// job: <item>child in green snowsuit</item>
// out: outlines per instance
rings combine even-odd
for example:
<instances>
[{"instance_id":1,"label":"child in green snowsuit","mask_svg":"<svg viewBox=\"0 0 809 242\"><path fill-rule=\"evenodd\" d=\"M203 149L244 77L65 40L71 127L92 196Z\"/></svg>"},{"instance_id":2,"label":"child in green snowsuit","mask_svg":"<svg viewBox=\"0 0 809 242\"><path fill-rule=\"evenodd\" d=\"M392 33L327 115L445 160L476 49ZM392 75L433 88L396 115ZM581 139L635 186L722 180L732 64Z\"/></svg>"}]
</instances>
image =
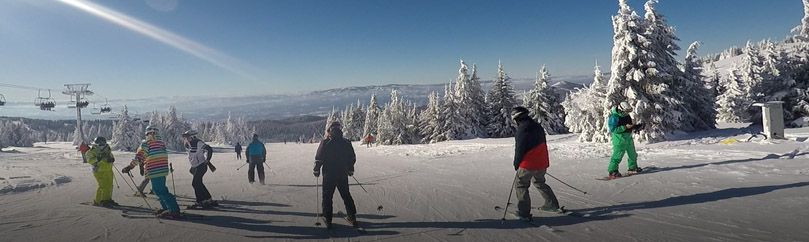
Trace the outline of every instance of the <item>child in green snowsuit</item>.
<instances>
[{"instance_id":1,"label":"child in green snowsuit","mask_svg":"<svg viewBox=\"0 0 809 242\"><path fill-rule=\"evenodd\" d=\"M94 142L93 146L86 153L87 162L93 166L93 174L98 184L95 198L92 205L109 207L119 205L112 200L112 186L114 177L112 169L112 164L115 160L110 148L107 144L105 137L97 137Z\"/></svg>"},{"instance_id":2,"label":"child in green snowsuit","mask_svg":"<svg viewBox=\"0 0 809 242\"><path fill-rule=\"evenodd\" d=\"M628 113L632 110L630 105L623 101L618 107L614 107L610 110L610 114L608 120L608 128L611 134L612 153L608 169L609 175L611 177L621 177L621 175L618 171L618 166L623 157L624 153L627 153L628 159L628 172L633 173L637 173L642 171L637 164L637 156L632 135L632 132L636 127Z\"/></svg>"}]
</instances>

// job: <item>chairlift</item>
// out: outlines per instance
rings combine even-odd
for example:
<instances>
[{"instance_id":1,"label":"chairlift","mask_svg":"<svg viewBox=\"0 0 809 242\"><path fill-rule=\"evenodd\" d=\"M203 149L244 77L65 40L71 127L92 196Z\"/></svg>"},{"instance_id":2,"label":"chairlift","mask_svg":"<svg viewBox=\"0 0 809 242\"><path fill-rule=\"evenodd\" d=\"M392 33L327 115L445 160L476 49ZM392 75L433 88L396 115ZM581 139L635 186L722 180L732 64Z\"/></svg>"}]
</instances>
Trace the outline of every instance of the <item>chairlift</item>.
<instances>
[{"instance_id":1,"label":"chairlift","mask_svg":"<svg viewBox=\"0 0 809 242\"><path fill-rule=\"evenodd\" d=\"M76 107L79 108L85 108L89 106L89 101L87 101L87 100L83 98L81 99L77 102L76 103Z\"/></svg>"},{"instance_id":2,"label":"chairlift","mask_svg":"<svg viewBox=\"0 0 809 242\"><path fill-rule=\"evenodd\" d=\"M108 103L108 100L105 99L105 103L101 105L100 109L100 113L110 113L112 111L111 107Z\"/></svg>"},{"instance_id":3,"label":"chairlift","mask_svg":"<svg viewBox=\"0 0 809 242\"><path fill-rule=\"evenodd\" d=\"M6 104L6 100L3 94L0 94L0 106L4 106Z\"/></svg>"},{"instance_id":4,"label":"chairlift","mask_svg":"<svg viewBox=\"0 0 809 242\"><path fill-rule=\"evenodd\" d=\"M48 96L46 97L42 96L41 91L42 90L38 90L38 96L35 101L35 106L39 106L40 110L47 111L52 111L52 110L55 106L55 100L52 98L50 89L49 91L48 89Z\"/></svg>"}]
</instances>

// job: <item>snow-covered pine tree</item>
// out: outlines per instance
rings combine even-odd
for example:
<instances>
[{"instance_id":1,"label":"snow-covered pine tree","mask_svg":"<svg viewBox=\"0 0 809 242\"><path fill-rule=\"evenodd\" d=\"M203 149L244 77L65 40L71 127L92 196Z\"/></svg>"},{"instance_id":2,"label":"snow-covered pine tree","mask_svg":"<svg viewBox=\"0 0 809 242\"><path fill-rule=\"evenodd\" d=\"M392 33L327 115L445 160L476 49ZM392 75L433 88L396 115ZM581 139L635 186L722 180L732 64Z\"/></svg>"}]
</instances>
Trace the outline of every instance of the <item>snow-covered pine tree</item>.
<instances>
[{"instance_id":1,"label":"snow-covered pine tree","mask_svg":"<svg viewBox=\"0 0 809 242\"><path fill-rule=\"evenodd\" d=\"M746 115L740 115L741 122L748 122L757 120L761 120L760 115L760 109L752 106L753 103L764 100L766 95L764 85L766 76L763 57L761 56L760 49L756 47L753 43L748 41L744 51L743 60L738 70L741 80L741 85L740 89L746 93L744 104L748 106L737 107L745 110L750 114Z\"/></svg>"},{"instance_id":2,"label":"snow-covered pine tree","mask_svg":"<svg viewBox=\"0 0 809 242\"><path fill-rule=\"evenodd\" d=\"M570 94L562 104L566 114L565 119L565 123L572 133L579 133L579 141L584 142L606 142L610 139L605 120L606 110L601 106L606 96L606 82L598 64L594 67L594 79L591 85L585 88L579 89Z\"/></svg>"},{"instance_id":3,"label":"snow-covered pine tree","mask_svg":"<svg viewBox=\"0 0 809 242\"><path fill-rule=\"evenodd\" d=\"M708 74L704 80L704 84L711 92L715 100L719 95L719 94L724 92L724 90L720 84L723 80L721 75L714 62L711 62L707 72Z\"/></svg>"},{"instance_id":4,"label":"snow-covered pine tree","mask_svg":"<svg viewBox=\"0 0 809 242\"><path fill-rule=\"evenodd\" d=\"M113 150L126 151L134 151L139 145L142 139L143 130L142 123L134 120L129 116L127 106L125 105L122 110L118 121L114 125L111 139L110 140L110 146Z\"/></svg>"},{"instance_id":5,"label":"snow-covered pine tree","mask_svg":"<svg viewBox=\"0 0 809 242\"><path fill-rule=\"evenodd\" d=\"M354 110L353 103L345 107L344 111L340 113L340 120L342 120L341 125L342 123L342 129L344 137L345 138L349 140L354 140L354 135L352 130L350 129L353 125L354 121L353 120L353 108Z\"/></svg>"},{"instance_id":6,"label":"snow-covered pine tree","mask_svg":"<svg viewBox=\"0 0 809 242\"><path fill-rule=\"evenodd\" d=\"M362 138L367 137L368 135L377 136L377 129L378 123L377 125L379 114L379 107L376 98L376 94L372 94L366 113L363 128L362 134Z\"/></svg>"},{"instance_id":7,"label":"snow-covered pine tree","mask_svg":"<svg viewBox=\"0 0 809 242\"><path fill-rule=\"evenodd\" d=\"M475 132L474 137L488 137L487 127L486 127L489 122L487 114L487 108L485 98L486 94L483 89L479 78L477 74L477 68L476 64L473 64L468 86L472 99L471 107L469 108L471 115L470 119L472 124L477 127L473 131Z\"/></svg>"},{"instance_id":8,"label":"snow-covered pine tree","mask_svg":"<svg viewBox=\"0 0 809 242\"><path fill-rule=\"evenodd\" d=\"M26 124L25 124L22 119L19 120L0 120L0 148L12 146L17 147L33 147L33 140L31 136L33 130Z\"/></svg>"},{"instance_id":9,"label":"snow-covered pine tree","mask_svg":"<svg viewBox=\"0 0 809 242\"><path fill-rule=\"evenodd\" d=\"M437 93L433 90L428 97L427 107L422 111L419 117L419 125L421 128L420 132L422 137L421 143L433 143L441 141L437 137L440 133L438 129L442 126L440 115L440 105Z\"/></svg>"},{"instance_id":10,"label":"snow-covered pine tree","mask_svg":"<svg viewBox=\"0 0 809 242\"><path fill-rule=\"evenodd\" d=\"M568 131L564 124L564 111L552 87L548 84L550 80L551 76L544 64L538 72L533 88L529 91L526 97L523 101L527 108L530 110L531 116L541 124L547 134L560 134L567 133Z\"/></svg>"},{"instance_id":11,"label":"snow-covered pine tree","mask_svg":"<svg viewBox=\"0 0 809 242\"><path fill-rule=\"evenodd\" d=\"M487 110L488 124L487 129L489 137L498 138L512 137L514 134L514 124L510 117L511 109L516 106L516 101L514 97L514 92L510 84L510 78L506 73L503 65L499 61L498 66L498 73L486 98L488 111Z\"/></svg>"},{"instance_id":12,"label":"snow-covered pine tree","mask_svg":"<svg viewBox=\"0 0 809 242\"><path fill-rule=\"evenodd\" d=\"M752 103L749 97L746 89L743 84L744 81L739 73L738 69L734 66L730 70L728 78L725 82L724 93L723 93L717 97L717 120L725 122L745 122L749 119L747 109Z\"/></svg>"},{"instance_id":13,"label":"snow-covered pine tree","mask_svg":"<svg viewBox=\"0 0 809 242\"><path fill-rule=\"evenodd\" d=\"M358 99L356 107L351 111L352 126L347 127L351 132L352 136L351 140L356 141L361 140L364 126L366 113L362 106L361 102Z\"/></svg>"},{"instance_id":14,"label":"snow-covered pine tree","mask_svg":"<svg viewBox=\"0 0 809 242\"><path fill-rule=\"evenodd\" d=\"M797 34L796 38L805 42L809 41L809 0L803 0L804 14L803 19L802 17L801 25L797 26L794 30L798 35Z\"/></svg>"},{"instance_id":15,"label":"snow-covered pine tree","mask_svg":"<svg viewBox=\"0 0 809 242\"><path fill-rule=\"evenodd\" d=\"M688 48L685 60L683 74L685 83L684 102L687 106L685 107L692 110L691 125L697 129L712 129L716 127L716 118L715 97L710 89L705 86L702 68L702 64L697 54L697 49L701 44L698 42L693 42Z\"/></svg>"},{"instance_id":16,"label":"snow-covered pine tree","mask_svg":"<svg viewBox=\"0 0 809 242\"><path fill-rule=\"evenodd\" d=\"M479 105L484 97L478 95L482 94L479 83L471 81L471 77L468 73L468 67L463 60L460 60L460 66L454 86L453 100L455 103L459 117L459 126L464 128L462 132L458 135L457 139L466 139L476 137L484 137L485 130L480 120L484 109Z\"/></svg>"},{"instance_id":17,"label":"snow-covered pine tree","mask_svg":"<svg viewBox=\"0 0 809 242\"><path fill-rule=\"evenodd\" d=\"M190 130L190 124L183 120L179 117L176 108L170 105L169 110L166 114L162 119L162 127L161 134L163 139L166 144L167 149L177 151L184 151L185 149L184 141L182 135L185 131Z\"/></svg>"},{"instance_id":18,"label":"snow-covered pine tree","mask_svg":"<svg viewBox=\"0 0 809 242\"><path fill-rule=\"evenodd\" d=\"M443 127L438 129L439 133L437 136L439 137L439 141L452 140L460 140L466 137L469 126L465 123L466 119L461 115L459 106L451 90L455 90L452 85L447 85L445 88L444 100L440 114L443 121Z\"/></svg>"}]
</instances>

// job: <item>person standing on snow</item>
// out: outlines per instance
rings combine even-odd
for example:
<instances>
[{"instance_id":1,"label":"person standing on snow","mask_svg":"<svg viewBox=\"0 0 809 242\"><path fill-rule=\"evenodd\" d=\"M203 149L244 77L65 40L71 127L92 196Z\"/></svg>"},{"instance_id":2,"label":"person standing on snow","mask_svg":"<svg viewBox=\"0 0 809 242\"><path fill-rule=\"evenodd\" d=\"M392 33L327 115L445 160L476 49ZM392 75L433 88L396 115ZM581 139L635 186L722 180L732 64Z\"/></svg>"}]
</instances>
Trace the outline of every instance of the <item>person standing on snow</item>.
<instances>
[{"instance_id":1,"label":"person standing on snow","mask_svg":"<svg viewBox=\"0 0 809 242\"><path fill-rule=\"evenodd\" d=\"M639 129L643 125L633 125L633 121L629 114L632 110L632 106L626 102L621 102L618 106L611 108L608 120L608 128L611 135L612 153L608 169L609 178L617 178L622 176L617 169L623 157L624 153L627 153L628 159L628 173L639 173L643 170L637 166L637 156L632 135L632 131Z\"/></svg>"},{"instance_id":2,"label":"person standing on snow","mask_svg":"<svg viewBox=\"0 0 809 242\"><path fill-rule=\"evenodd\" d=\"M266 160L267 152L264 143L260 141L257 134L253 134L251 143L248 146L247 151L246 149L247 161L245 162L249 163L248 176L248 181L252 184L255 180L254 176L257 169L260 184L264 185L265 183L264 163Z\"/></svg>"},{"instance_id":3,"label":"person standing on snow","mask_svg":"<svg viewBox=\"0 0 809 242\"><path fill-rule=\"evenodd\" d=\"M214 150L208 145L196 137L197 131L190 130L183 133L183 137L185 142L185 146L187 150L188 157L191 167L189 171L193 176L192 183L195 192L196 202L193 206L196 207L207 208L219 205L214 201L213 202L211 195L203 182L203 178L210 166L211 172L215 172L216 168L210 162Z\"/></svg>"},{"instance_id":4,"label":"person standing on snow","mask_svg":"<svg viewBox=\"0 0 809 242\"><path fill-rule=\"evenodd\" d=\"M531 207L531 200L528 189L533 181L534 186L536 187L545 201L540 210L558 212L560 209L558 201L550 186L547 186L545 177L546 171L549 166L549 159L545 132L541 125L531 118L527 109L523 107L516 107L512 109L512 118L517 125L515 140L515 152L513 164L514 168L517 172L515 189L518 202L517 206L518 210L517 215L521 220L532 220Z\"/></svg>"},{"instance_id":5,"label":"person standing on snow","mask_svg":"<svg viewBox=\"0 0 809 242\"><path fill-rule=\"evenodd\" d=\"M345 206L347 213L346 219L354 226L358 226L356 218L356 208L352 197L349 190L348 176L353 176L356 159L355 153L350 141L344 138L341 129L341 124L338 122L332 122L327 130L328 134L327 138L320 142L316 155L315 160L315 165L313 173L315 177L319 177L322 169L323 177L323 184L322 193L323 199L322 203L323 215L325 222L327 228L331 228L333 212L333 203L332 201L335 188L339 191Z\"/></svg>"},{"instance_id":6,"label":"person standing on snow","mask_svg":"<svg viewBox=\"0 0 809 242\"><path fill-rule=\"evenodd\" d=\"M93 205L107 207L118 206L119 204L112 200L113 184L114 175L112 169L112 164L115 160L110 148L107 144L106 139L100 136L94 139L94 144L87 150L86 155L87 162L93 166L92 171L98 185Z\"/></svg>"},{"instance_id":7,"label":"person standing on snow","mask_svg":"<svg viewBox=\"0 0 809 242\"><path fill-rule=\"evenodd\" d=\"M165 144L157 133L159 129L152 126L147 126L146 131L146 140L141 143L138 149L136 156L129 165L123 168L121 172L129 173L134 167L142 162L145 170L145 174L152 184L152 189L159 199L162 209L156 211L159 217L173 219L181 217L179 207L174 196L169 191L166 185L166 177L169 173L168 154ZM141 160L137 159L138 155L144 158Z\"/></svg>"},{"instance_id":8,"label":"person standing on snow","mask_svg":"<svg viewBox=\"0 0 809 242\"><path fill-rule=\"evenodd\" d=\"M241 154L242 150L242 146L241 145L238 141L237 144L235 146L235 151L237 158L237 160L240 160L242 156Z\"/></svg>"},{"instance_id":9,"label":"person standing on snow","mask_svg":"<svg viewBox=\"0 0 809 242\"><path fill-rule=\"evenodd\" d=\"M145 177L144 177L143 181L137 186L137 192L133 195L136 196L145 197L144 191L146 186L149 184L149 179ZM140 152L140 148L138 148L136 152L136 156L135 159L139 161L138 162L139 172L141 176L144 176L143 160L144 162L143 152ZM141 141L145 143L145 140Z\"/></svg>"}]
</instances>

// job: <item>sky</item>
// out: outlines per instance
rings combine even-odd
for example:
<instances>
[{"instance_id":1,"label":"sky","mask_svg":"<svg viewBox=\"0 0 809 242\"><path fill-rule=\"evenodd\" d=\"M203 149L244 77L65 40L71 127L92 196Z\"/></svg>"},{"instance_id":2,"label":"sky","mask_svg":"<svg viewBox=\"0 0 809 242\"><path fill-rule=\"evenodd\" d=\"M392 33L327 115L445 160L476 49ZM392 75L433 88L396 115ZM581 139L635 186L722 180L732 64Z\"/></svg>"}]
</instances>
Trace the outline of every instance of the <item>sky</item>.
<instances>
[{"instance_id":1,"label":"sky","mask_svg":"<svg viewBox=\"0 0 809 242\"><path fill-rule=\"evenodd\" d=\"M596 61L608 71L612 41L611 16L617 12L617 0L552 1L548 0L499 1L399 0L245 0L241 1L179 0L116 0L94 1L64 0L2 0L0 4L0 83L59 90L67 83L89 83L98 96L112 99L175 96L233 96L298 93L333 88L370 85L446 83L456 77L460 58L470 64L477 63L480 78L490 79L495 76L498 60L504 64L506 72L513 78L534 78L540 65L546 65L553 76L590 75ZM781 40L800 22L803 12L801 0L661 0L657 8L676 29L683 49L695 40L703 43L700 54L715 53L734 45L742 47L747 40ZM37 96L35 90L0 88L9 101L28 101ZM644 0L629 0L630 6L642 16ZM54 96L68 98L55 91Z\"/></svg>"}]
</instances>

